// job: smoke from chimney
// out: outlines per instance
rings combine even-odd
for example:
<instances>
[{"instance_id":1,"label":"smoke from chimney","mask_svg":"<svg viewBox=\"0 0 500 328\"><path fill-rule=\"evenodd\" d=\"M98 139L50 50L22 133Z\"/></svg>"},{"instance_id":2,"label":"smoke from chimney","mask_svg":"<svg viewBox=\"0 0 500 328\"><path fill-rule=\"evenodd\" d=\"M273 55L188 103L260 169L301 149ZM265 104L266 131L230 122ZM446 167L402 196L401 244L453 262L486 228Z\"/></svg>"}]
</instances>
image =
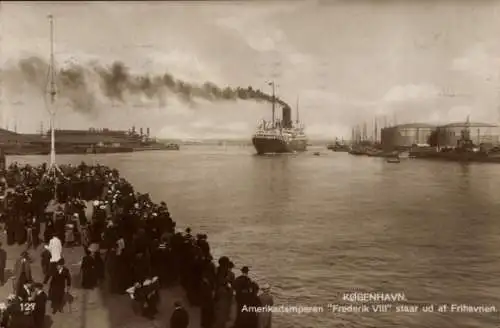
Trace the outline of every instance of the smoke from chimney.
<instances>
[{"instance_id":1,"label":"smoke from chimney","mask_svg":"<svg viewBox=\"0 0 500 328\"><path fill-rule=\"evenodd\" d=\"M225 86L221 87L209 82L201 84L190 83L176 78L168 73L156 75L133 75L123 63L116 61L111 65L105 66L95 62L84 66L73 62L58 70L56 83L59 97L67 99L74 110L83 113L88 113L96 110L96 93L93 89L91 81L94 75L98 81L98 88L104 97L112 103L117 102L126 103L126 94L137 95L142 95L150 99L158 99L161 105L165 106L166 91L189 103L193 102L197 98L212 101L250 100L272 102L272 96L258 89L254 89L250 86L246 88ZM29 85L44 92L47 84L48 63L39 57L30 57L19 61L17 67L0 71L0 76L3 83L13 85L19 83L19 78ZM288 106L284 101L276 97L276 103L284 106Z\"/></svg>"}]
</instances>

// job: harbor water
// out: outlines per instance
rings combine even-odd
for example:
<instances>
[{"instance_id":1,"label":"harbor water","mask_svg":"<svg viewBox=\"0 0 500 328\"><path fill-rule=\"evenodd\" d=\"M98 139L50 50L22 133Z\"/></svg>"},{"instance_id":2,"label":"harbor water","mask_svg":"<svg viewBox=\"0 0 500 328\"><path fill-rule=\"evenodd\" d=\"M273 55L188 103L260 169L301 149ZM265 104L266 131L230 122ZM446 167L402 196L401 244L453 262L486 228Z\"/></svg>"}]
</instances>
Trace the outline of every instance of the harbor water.
<instances>
[{"instance_id":1,"label":"harbor water","mask_svg":"<svg viewBox=\"0 0 500 328\"><path fill-rule=\"evenodd\" d=\"M396 313L394 307L388 313L330 313L327 304L347 303L338 297L344 292L361 291L377 291L389 293L404 293L410 304L442 304L493 305L500 309L500 197L498 193L500 182L500 166L493 164L468 164L403 159L400 164L387 163L384 159L354 156L318 149L322 156L313 156L314 148L305 153L275 156L254 156L252 147L190 146L177 151L159 151L132 153L91 155L58 155L59 163L96 162L116 168L140 191L150 193L155 201L166 200L174 219L183 227L191 226L194 231L206 231L216 256L227 255L234 259L237 267L250 265L251 274L257 281L271 283L276 305L305 306L324 306L324 313L273 313L273 327L321 328L342 327L434 327L438 328L479 327L496 327L500 321L498 313L401 313ZM8 162L40 163L48 157L8 157Z\"/></svg>"}]
</instances>

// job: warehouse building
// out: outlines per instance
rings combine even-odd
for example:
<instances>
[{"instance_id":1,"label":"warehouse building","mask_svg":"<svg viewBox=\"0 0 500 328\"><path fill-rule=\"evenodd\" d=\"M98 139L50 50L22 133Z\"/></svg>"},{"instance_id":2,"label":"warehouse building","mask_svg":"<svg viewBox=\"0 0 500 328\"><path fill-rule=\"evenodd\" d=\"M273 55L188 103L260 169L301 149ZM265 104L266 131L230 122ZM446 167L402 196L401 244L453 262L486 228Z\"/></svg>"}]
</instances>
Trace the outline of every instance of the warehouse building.
<instances>
[{"instance_id":1,"label":"warehouse building","mask_svg":"<svg viewBox=\"0 0 500 328\"><path fill-rule=\"evenodd\" d=\"M437 127L434 125L423 123L412 123L408 124L404 124L383 128L381 131L381 144L384 149L392 149L409 148L416 144L427 144L431 134Z\"/></svg>"},{"instance_id":2,"label":"warehouse building","mask_svg":"<svg viewBox=\"0 0 500 328\"><path fill-rule=\"evenodd\" d=\"M481 144L490 144L497 145L500 141L500 129L498 125L484 123L462 122L460 123L453 123L437 127L436 133L437 135L437 142L440 147L456 147L458 141L461 137L463 130L468 128L471 141L478 146Z\"/></svg>"}]
</instances>

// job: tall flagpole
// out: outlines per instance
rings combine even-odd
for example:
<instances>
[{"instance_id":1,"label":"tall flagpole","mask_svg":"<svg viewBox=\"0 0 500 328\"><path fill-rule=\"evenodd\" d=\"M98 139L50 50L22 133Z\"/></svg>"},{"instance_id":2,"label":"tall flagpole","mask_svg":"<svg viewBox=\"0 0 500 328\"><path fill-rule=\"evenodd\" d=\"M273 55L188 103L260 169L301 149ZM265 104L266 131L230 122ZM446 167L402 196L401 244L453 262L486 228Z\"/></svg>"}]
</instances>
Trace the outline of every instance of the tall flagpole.
<instances>
[{"instance_id":1,"label":"tall flagpole","mask_svg":"<svg viewBox=\"0 0 500 328\"><path fill-rule=\"evenodd\" d=\"M56 162L55 141L55 134L56 96L57 92L56 83L56 74L54 54L54 20L51 14L48 17L50 25L50 60L48 76L49 79L48 84L48 93L50 96L50 102L48 105L48 109L50 116L51 149L50 152L50 162L47 173L49 179L51 175L53 175L54 191L54 200L57 201L57 183L58 185L57 173L61 174L62 178L64 176L61 171ZM54 211L54 217L56 214Z\"/></svg>"},{"instance_id":2,"label":"tall flagpole","mask_svg":"<svg viewBox=\"0 0 500 328\"><path fill-rule=\"evenodd\" d=\"M56 97L55 72L54 47L54 23L53 16L49 14L48 18L50 23L50 71L49 75L50 81L49 91L50 97L50 106L49 110L50 114L51 143L50 160L50 170L55 169L56 164L55 141L55 133L54 129L55 121L55 101Z\"/></svg>"}]
</instances>

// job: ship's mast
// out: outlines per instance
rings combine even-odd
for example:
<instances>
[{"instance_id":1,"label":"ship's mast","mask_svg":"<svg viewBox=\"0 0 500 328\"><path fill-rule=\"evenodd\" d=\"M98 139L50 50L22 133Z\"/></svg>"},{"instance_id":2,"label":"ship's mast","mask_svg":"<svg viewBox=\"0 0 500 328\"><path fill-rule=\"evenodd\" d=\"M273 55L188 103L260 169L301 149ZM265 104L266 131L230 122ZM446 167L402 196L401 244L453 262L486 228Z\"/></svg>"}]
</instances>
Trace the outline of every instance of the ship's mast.
<instances>
[{"instance_id":1,"label":"ship's mast","mask_svg":"<svg viewBox=\"0 0 500 328\"><path fill-rule=\"evenodd\" d=\"M470 115L468 115L466 121L464 133L465 140L469 141L470 139Z\"/></svg>"},{"instance_id":2,"label":"ship's mast","mask_svg":"<svg viewBox=\"0 0 500 328\"><path fill-rule=\"evenodd\" d=\"M296 122L298 126L299 123L299 96L297 96L296 105Z\"/></svg>"}]
</instances>

